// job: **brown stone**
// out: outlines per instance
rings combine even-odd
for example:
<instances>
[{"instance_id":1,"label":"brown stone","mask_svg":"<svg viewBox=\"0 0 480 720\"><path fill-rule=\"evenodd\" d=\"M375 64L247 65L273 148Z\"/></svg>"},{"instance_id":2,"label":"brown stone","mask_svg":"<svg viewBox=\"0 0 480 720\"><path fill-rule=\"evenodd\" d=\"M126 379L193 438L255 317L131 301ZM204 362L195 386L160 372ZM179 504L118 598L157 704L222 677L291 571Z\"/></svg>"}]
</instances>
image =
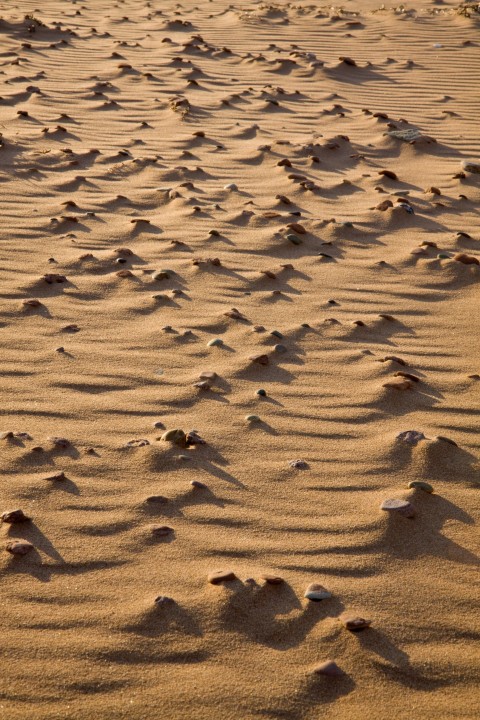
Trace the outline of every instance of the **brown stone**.
<instances>
[{"instance_id":1,"label":"brown stone","mask_svg":"<svg viewBox=\"0 0 480 720\"><path fill-rule=\"evenodd\" d=\"M208 578L208 582L215 585L220 584L223 582L235 580L237 575L232 571L225 571L219 570L221 571L214 571L209 573Z\"/></svg>"}]
</instances>

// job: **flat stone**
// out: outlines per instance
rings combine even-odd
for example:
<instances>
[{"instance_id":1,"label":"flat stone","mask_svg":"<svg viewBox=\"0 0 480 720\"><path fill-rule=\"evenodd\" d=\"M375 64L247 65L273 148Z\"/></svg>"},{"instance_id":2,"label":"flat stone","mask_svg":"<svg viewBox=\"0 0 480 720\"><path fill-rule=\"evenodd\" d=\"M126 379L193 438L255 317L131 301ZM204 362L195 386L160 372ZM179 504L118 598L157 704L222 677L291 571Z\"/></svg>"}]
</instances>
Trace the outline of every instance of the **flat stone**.
<instances>
[{"instance_id":1,"label":"flat stone","mask_svg":"<svg viewBox=\"0 0 480 720\"><path fill-rule=\"evenodd\" d=\"M209 347L216 347L221 346L224 344L222 339L218 338L216 338L211 340L207 343L208 348Z\"/></svg>"},{"instance_id":2,"label":"flat stone","mask_svg":"<svg viewBox=\"0 0 480 720\"><path fill-rule=\"evenodd\" d=\"M168 498L164 496L158 495L151 495L153 496L148 496L145 500L146 503L151 504L165 504L169 502Z\"/></svg>"},{"instance_id":3,"label":"flat stone","mask_svg":"<svg viewBox=\"0 0 480 720\"><path fill-rule=\"evenodd\" d=\"M174 529L168 526L164 525L155 525L150 528L151 532L151 534L155 537L162 537L167 536L173 533Z\"/></svg>"},{"instance_id":4,"label":"flat stone","mask_svg":"<svg viewBox=\"0 0 480 720\"><path fill-rule=\"evenodd\" d=\"M208 574L208 582L215 585L220 584L223 582L232 581L236 579L236 574L232 571L225 571L222 570L218 571L213 571Z\"/></svg>"},{"instance_id":5,"label":"flat stone","mask_svg":"<svg viewBox=\"0 0 480 720\"><path fill-rule=\"evenodd\" d=\"M322 675L330 677L339 677L345 675L345 673L334 661L330 660L326 660L320 664L315 667L312 672L318 675Z\"/></svg>"},{"instance_id":6,"label":"flat stone","mask_svg":"<svg viewBox=\"0 0 480 720\"><path fill-rule=\"evenodd\" d=\"M415 510L413 506L409 501L401 499L388 499L383 501L381 505L381 510L388 512L394 512L402 515L409 518L413 518L415 515Z\"/></svg>"},{"instance_id":7,"label":"flat stone","mask_svg":"<svg viewBox=\"0 0 480 720\"><path fill-rule=\"evenodd\" d=\"M412 445L416 445L422 440L426 439L424 434L420 431L412 430L404 431L399 433L396 437L400 440L407 443Z\"/></svg>"},{"instance_id":8,"label":"flat stone","mask_svg":"<svg viewBox=\"0 0 480 720\"><path fill-rule=\"evenodd\" d=\"M424 481L412 481L408 483L408 488L411 489L419 489L424 491L428 493L433 493L433 487L428 483Z\"/></svg>"},{"instance_id":9,"label":"flat stone","mask_svg":"<svg viewBox=\"0 0 480 720\"><path fill-rule=\"evenodd\" d=\"M351 631L356 632L366 629L371 626L371 621L361 617L350 614L344 614L341 616L341 620L346 628Z\"/></svg>"},{"instance_id":10,"label":"flat stone","mask_svg":"<svg viewBox=\"0 0 480 720\"><path fill-rule=\"evenodd\" d=\"M304 597L312 601L319 601L330 598L333 594L323 586L319 584L313 583L307 587L305 592Z\"/></svg>"},{"instance_id":11,"label":"flat stone","mask_svg":"<svg viewBox=\"0 0 480 720\"><path fill-rule=\"evenodd\" d=\"M6 544L6 551L13 555L17 555L21 556L25 555L35 547L31 543L25 540L12 540Z\"/></svg>"},{"instance_id":12,"label":"flat stone","mask_svg":"<svg viewBox=\"0 0 480 720\"><path fill-rule=\"evenodd\" d=\"M270 574L264 574L260 577L265 583L273 585L278 585L283 583L284 579L281 577L276 575Z\"/></svg>"},{"instance_id":13,"label":"flat stone","mask_svg":"<svg viewBox=\"0 0 480 720\"><path fill-rule=\"evenodd\" d=\"M249 415L245 416L245 419L246 421L251 423L256 422L260 422L260 417L257 415L251 414L253 415Z\"/></svg>"},{"instance_id":14,"label":"flat stone","mask_svg":"<svg viewBox=\"0 0 480 720\"><path fill-rule=\"evenodd\" d=\"M0 519L4 522L9 524L13 524L27 522L31 520L31 518L25 515L22 509L15 509L17 510L8 511L1 513Z\"/></svg>"}]
</instances>

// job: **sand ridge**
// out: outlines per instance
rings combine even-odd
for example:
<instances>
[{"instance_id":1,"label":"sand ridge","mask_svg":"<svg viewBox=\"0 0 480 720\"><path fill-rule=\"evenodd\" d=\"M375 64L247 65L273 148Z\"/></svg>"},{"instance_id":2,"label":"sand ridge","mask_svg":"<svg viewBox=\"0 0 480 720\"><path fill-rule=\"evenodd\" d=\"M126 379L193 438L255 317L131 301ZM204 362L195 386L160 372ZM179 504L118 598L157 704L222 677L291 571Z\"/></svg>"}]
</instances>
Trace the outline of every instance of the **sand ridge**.
<instances>
[{"instance_id":1,"label":"sand ridge","mask_svg":"<svg viewBox=\"0 0 480 720\"><path fill-rule=\"evenodd\" d=\"M24 2L0 7L1 371L2 382L1 587L2 673L0 683L0 716L12 718L268 718L428 718L472 718L478 715L478 444L479 359L478 283L480 278L478 93L480 16L474 3L430 2L395 7L370 0L336 7L309 3L145 2Z\"/></svg>"}]
</instances>

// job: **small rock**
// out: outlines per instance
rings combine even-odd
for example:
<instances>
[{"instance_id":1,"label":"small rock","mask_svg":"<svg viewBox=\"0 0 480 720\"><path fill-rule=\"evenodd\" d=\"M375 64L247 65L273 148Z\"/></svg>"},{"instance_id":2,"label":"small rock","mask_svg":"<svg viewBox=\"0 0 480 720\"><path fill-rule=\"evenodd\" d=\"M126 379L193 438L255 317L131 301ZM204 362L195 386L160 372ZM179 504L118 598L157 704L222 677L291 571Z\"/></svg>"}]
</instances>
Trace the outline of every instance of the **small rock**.
<instances>
[{"instance_id":1,"label":"small rock","mask_svg":"<svg viewBox=\"0 0 480 720\"><path fill-rule=\"evenodd\" d=\"M277 585L281 584L285 581L282 577L272 574L262 574L261 578L266 584Z\"/></svg>"},{"instance_id":2,"label":"small rock","mask_svg":"<svg viewBox=\"0 0 480 720\"><path fill-rule=\"evenodd\" d=\"M212 371L202 371L204 372L200 373L199 378L201 380L213 380L217 378L217 373Z\"/></svg>"},{"instance_id":3,"label":"small rock","mask_svg":"<svg viewBox=\"0 0 480 720\"><path fill-rule=\"evenodd\" d=\"M454 260L463 264L470 265L480 265L480 261L477 257L463 253L457 253L453 258Z\"/></svg>"},{"instance_id":4,"label":"small rock","mask_svg":"<svg viewBox=\"0 0 480 720\"><path fill-rule=\"evenodd\" d=\"M252 423L256 422L260 422L260 417L257 415L251 414L253 415L249 415L245 416L245 420L248 422Z\"/></svg>"},{"instance_id":5,"label":"small rock","mask_svg":"<svg viewBox=\"0 0 480 720\"><path fill-rule=\"evenodd\" d=\"M165 504L169 502L167 497L159 495L151 495L153 496L148 496L145 500L146 503L151 504Z\"/></svg>"},{"instance_id":6,"label":"small rock","mask_svg":"<svg viewBox=\"0 0 480 720\"><path fill-rule=\"evenodd\" d=\"M224 190L236 191L238 190L238 186L234 183L230 183L224 186Z\"/></svg>"},{"instance_id":7,"label":"small rock","mask_svg":"<svg viewBox=\"0 0 480 720\"><path fill-rule=\"evenodd\" d=\"M181 447L186 447L187 443L186 435L184 431L180 429L173 429L167 431L161 436L161 440L167 442L177 445Z\"/></svg>"},{"instance_id":8,"label":"small rock","mask_svg":"<svg viewBox=\"0 0 480 720\"><path fill-rule=\"evenodd\" d=\"M48 440L54 445L61 448L68 448L71 444L69 440L65 438L59 437L49 437Z\"/></svg>"},{"instance_id":9,"label":"small rock","mask_svg":"<svg viewBox=\"0 0 480 720\"><path fill-rule=\"evenodd\" d=\"M412 481L408 483L408 488L411 489L420 489L428 493L433 493L433 487L428 483L424 481Z\"/></svg>"},{"instance_id":10,"label":"small rock","mask_svg":"<svg viewBox=\"0 0 480 720\"><path fill-rule=\"evenodd\" d=\"M424 434L420 431L412 430L404 431L398 434L396 438L411 445L415 445L422 440L426 439Z\"/></svg>"},{"instance_id":11,"label":"small rock","mask_svg":"<svg viewBox=\"0 0 480 720\"><path fill-rule=\"evenodd\" d=\"M371 626L371 621L358 616L348 614L344 614L341 616L341 620L346 628L351 631L356 632L363 630Z\"/></svg>"},{"instance_id":12,"label":"small rock","mask_svg":"<svg viewBox=\"0 0 480 720\"><path fill-rule=\"evenodd\" d=\"M261 388L256 391L256 395L263 397L266 397L267 393L266 392L263 388Z\"/></svg>"},{"instance_id":13,"label":"small rock","mask_svg":"<svg viewBox=\"0 0 480 720\"><path fill-rule=\"evenodd\" d=\"M169 535L174 532L173 528L170 527L165 525L155 525L151 527L151 534L155 537L164 537Z\"/></svg>"},{"instance_id":14,"label":"small rock","mask_svg":"<svg viewBox=\"0 0 480 720\"><path fill-rule=\"evenodd\" d=\"M14 555L18 555L22 556L25 555L35 547L29 542L25 540L13 540L8 542L6 546L6 551Z\"/></svg>"},{"instance_id":15,"label":"small rock","mask_svg":"<svg viewBox=\"0 0 480 720\"><path fill-rule=\"evenodd\" d=\"M312 601L319 601L330 598L333 594L323 586L315 583L308 586L305 592L304 597Z\"/></svg>"},{"instance_id":16,"label":"small rock","mask_svg":"<svg viewBox=\"0 0 480 720\"><path fill-rule=\"evenodd\" d=\"M451 439L444 436L436 436L435 440L448 443L449 444L455 447L458 447L457 443Z\"/></svg>"},{"instance_id":17,"label":"small rock","mask_svg":"<svg viewBox=\"0 0 480 720\"><path fill-rule=\"evenodd\" d=\"M297 459L289 462L289 466L296 469L306 469L309 467L308 466L307 462L301 459Z\"/></svg>"},{"instance_id":18,"label":"small rock","mask_svg":"<svg viewBox=\"0 0 480 720\"><path fill-rule=\"evenodd\" d=\"M162 595L155 597L154 603L157 605L161 606L170 605L174 603L175 601L171 598L167 596Z\"/></svg>"},{"instance_id":19,"label":"small rock","mask_svg":"<svg viewBox=\"0 0 480 720\"><path fill-rule=\"evenodd\" d=\"M224 344L222 339L218 338L216 338L211 340L207 343L208 348L209 347L214 347L221 346Z\"/></svg>"},{"instance_id":20,"label":"small rock","mask_svg":"<svg viewBox=\"0 0 480 720\"><path fill-rule=\"evenodd\" d=\"M219 570L221 571L214 571L209 573L208 578L208 582L215 585L220 584L223 582L231 581L236 579L236 574L232 571L225 571Z\"/></svg>"},{"instance_id":21,"label":"small rock","mask_svg":"<svg viewBox=\"0 0 480 720\"><path fill-rule=\"evenodd\" d=\"M200 481L196 480L192 480L190 483L191 486L196 489L207 489L208 486L204 483Z\"/></svg>"},{"instance_id":22,"label":"small rock","mask_svg":"<svg viewBox=\"0 0 480 720\"><path fill-rule=\"evenodd\" d=\"M258 354L256 355L250 355L249 358L250 361L265 366L269 364L269 359L268 355L264 354Z\"/></svg>"},{"instance_id":23,"label":"small rock","mask_svg":"<svg viewBox=\"0 0 480 720\"><path fill-rule=\"evenodd\" d=\"M278 353L283 353L287 352L287 348L285 345L281 344L276 344L274 347L274 351Z\"/></svg>"},{"instance_id":24,"label":"small rock","mask_svg":"<svg viewBox=\"0 0 480 720\"><path fill-rule=\"evenodd\" d=\"M129 441L123 446L126 447L141 447L145 446L150 445L150 442L146 439L134 439Z\"/></svg>"},{"instance_id":25,"label":"small rock","mask_svg":"<svg viewBox=\"0 0 480 720\"><path fill-rule=\"evenodd\" d=\"M469 160L464 160L461 164L462 169L467 172L478 174L480 174L480 163L479 161Z\"/></svg>"},{"instance_id":26,"label":"small rock","mask_svg":"<svg viewBox=\"0 0 480 720\"><path fill-rule=\"evenodd\" d=\"M392 512L400 514L408 518L413 518L415 515L415 510L413 506L409 501L400 499L388 499L383 501L381 505L381 510L388 512Z\"/></svg>"},{"instance_id":27,"label":"small rock","mask_svg":"<svg viewBox=\"0 0 480 720\"><path fill-rule=\"evenodd\" d=\"M332 660L328 660L323 662L314 668L312 672L318 675L322 675L330 677L339 677L345 675L344 671Z\"/></svg>"},{"instance_id":28,"label":"small rock","mask_svg":"<svg viewBox=\"0 0 480 720\"><path fill-rule=\"evenodd\" d=\"M31 518L25 515L21 509L15 509L17 510L3 512L0 516L0 519L4 522L9 524L13 524L27 522L31 520Z\"/></svg>"}]
</instances>

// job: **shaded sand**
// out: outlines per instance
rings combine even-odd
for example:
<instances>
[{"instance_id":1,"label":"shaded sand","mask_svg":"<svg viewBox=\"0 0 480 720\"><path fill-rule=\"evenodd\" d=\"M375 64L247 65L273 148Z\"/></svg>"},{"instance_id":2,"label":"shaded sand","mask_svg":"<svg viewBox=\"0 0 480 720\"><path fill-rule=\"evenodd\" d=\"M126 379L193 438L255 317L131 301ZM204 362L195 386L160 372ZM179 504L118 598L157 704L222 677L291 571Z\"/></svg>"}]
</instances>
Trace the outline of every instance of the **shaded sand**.
<instances>
[{"instance_id":1,"label":"shaded sand","mask_svg":"<svg viewBox=\"0 0 480 720\"><path fill-rule=\"evenodd\" d=\"M370 0L346 2L344 9L306 3L171 2L3 2L0 61L1 318L1 513L22 509L1 523L1 630L0 717L15 719L183 719L454 718L478 718L478 506L480 198L478 111L480 16L450 2L410 3L395 10Z\"/></svg>"}]
</instances>

